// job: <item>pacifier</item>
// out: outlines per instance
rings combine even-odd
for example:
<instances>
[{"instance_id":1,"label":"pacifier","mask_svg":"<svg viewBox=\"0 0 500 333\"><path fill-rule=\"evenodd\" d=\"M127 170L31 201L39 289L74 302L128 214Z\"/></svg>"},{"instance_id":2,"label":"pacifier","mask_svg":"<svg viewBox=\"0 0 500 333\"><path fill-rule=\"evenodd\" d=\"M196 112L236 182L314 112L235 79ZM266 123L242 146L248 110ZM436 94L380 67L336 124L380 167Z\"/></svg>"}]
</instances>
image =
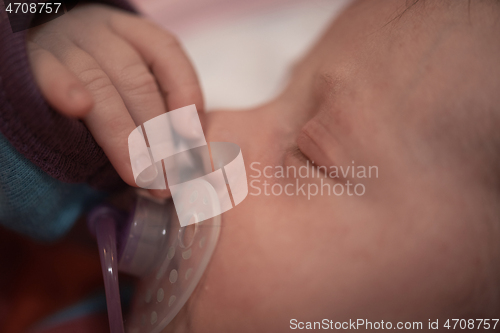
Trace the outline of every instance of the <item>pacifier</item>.
<instances>
[{"instance_id":1,"label":"pacifier","mask_svg":"<svg viewBox=\"0 0 500 333\"><path fill-rule=\"evenodd\" d=\"M185 304L197 286L213 254L220 232L221 214L242 202L248 193L245 168L240 148L233 143L219 142L206 143L195 106L191 106L171 111L148 121L134 130L129 137L129 149L134 177L140 187L151 189L166 189L166 180L173 197L169 200L161 201L139 194L129 214L105 205L96 208L89 214L88 225L91 232L96 235L105 285L110 333L156 333L164 329L173 319ZM129 314L124 320L121 308L118 281L118 271L140 278L134 295ZM190 119L187 126L182 119Z\"/></svg>"},{"instance_id":2,"label":"pacifier","mask_svg":"<svg viewBox=\"0 0 500 333\"><path fill-rule=\"evenodd\" d=\"M172 320L189 298L202 276L215 248L220 231L220 215L204 221L181 227L171 199L163 204L139 195L133 211L128 219L123 213L107 206L102 206L93 210L89 216L88 222L90 230L95 231L99 250L103 275L105 284L110 332L159 332ZM130 317L123 321L118 284L118 271L140 278L131 307ZM202 181L193 185L192 189L200 193L198 200L207 202L205 214L209 214L217 204L210 195L209 186Z\"/></svg>"}]
</instances>

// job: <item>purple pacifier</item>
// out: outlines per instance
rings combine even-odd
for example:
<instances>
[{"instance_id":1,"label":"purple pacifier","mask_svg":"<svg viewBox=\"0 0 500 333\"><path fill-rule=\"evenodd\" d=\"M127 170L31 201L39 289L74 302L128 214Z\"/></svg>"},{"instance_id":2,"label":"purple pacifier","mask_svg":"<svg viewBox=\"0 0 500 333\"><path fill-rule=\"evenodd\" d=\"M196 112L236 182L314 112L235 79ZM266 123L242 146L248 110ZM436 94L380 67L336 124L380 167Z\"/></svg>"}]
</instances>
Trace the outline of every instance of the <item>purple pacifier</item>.
<instances>
[{"instance_id":1,"label":"purple pacifier","mask_svg":"<svg viewBox=\"0 0 500 333\"><path fill-rule=\"evenodd\" d=\"M130 216L109 206L100 206L91 211L88 218L88 226L91 232L96 235L105 287L109 322L111 333L153 333L162 331L172 320L189 298L202 276L215 248L220 231L220 215L198 222L201 215L210 216L211 211L218 209L219 204L208 183L200 181L193 184L190 189L191 193L196 193L196 201L191 202L197 211L187 206L180 214L182 219L192 219L195 223L182 227L171 200L161 203L139 195ZM118 280L118 271L132 275L139 279L129 315L123 320L120 300ZM198 199L207 212L200 211Z\"/></svg>"}]
</instances>

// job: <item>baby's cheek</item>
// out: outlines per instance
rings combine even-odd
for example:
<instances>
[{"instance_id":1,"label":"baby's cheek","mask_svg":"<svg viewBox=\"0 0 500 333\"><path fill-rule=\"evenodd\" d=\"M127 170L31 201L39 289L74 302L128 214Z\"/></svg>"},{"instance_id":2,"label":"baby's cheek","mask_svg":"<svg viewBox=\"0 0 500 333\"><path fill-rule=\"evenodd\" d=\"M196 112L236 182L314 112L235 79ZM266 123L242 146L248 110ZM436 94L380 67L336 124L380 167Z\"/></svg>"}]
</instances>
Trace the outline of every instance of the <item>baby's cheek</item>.
<instances>
[{"instance_id":1,"label":"baby's cheek","mask_svg":"<svg viewBox=\"0 0 500 333\"><path fill-rule=\"evenodd\" d=\"M212 259L198 288L191 301L191 315L193 319L193 325L203 331L242 332L242 327L253 327L269 310L269 301L274 295L284 280L289 280L292 273L292 267L283 268L290 260L290 256L284 256L284 251L279 249L281 240L276 239L276 232L272 227L271 219L275 219L274 211L267 212L259 197L248 196L245 201L233 209L224 213L220 238ZM279 205L270 203L273 208Z\"/></svg>"}]
</instances>

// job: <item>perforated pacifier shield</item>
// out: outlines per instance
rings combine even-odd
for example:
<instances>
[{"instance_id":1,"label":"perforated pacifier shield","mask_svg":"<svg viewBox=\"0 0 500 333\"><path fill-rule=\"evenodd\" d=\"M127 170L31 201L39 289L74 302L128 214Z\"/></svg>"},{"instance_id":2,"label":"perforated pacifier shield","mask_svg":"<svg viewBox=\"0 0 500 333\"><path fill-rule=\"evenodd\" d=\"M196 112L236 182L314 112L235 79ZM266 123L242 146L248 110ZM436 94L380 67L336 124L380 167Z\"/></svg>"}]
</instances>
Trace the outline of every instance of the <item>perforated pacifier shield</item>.
<instances>
[{"instance_id":1,"label":"perforated pacifier shield","mask_svg":"<svg viewBox=\"0 0 500 333\"><path fill-rule=\"evenodd\" d=\"M216 245L220 231L220 216L181 228L174 210L170 208L172 220L164 223L168 231L159 251L162 258L150 272L141 279L134 297L129 318L125 320L125 327L127 332L132 333L160 332L176 315L191 295L202 276ZM191 205L186 206L184 212L189 213L200 202L210 210L218 206L217 198L212 191L211 185L201 179L191 184L191 193L197 193L193 198ZM160 229L164 227L156 222L151 222ZM140 218L141 214L135 214Z\"/></svg>"}]
</instances>

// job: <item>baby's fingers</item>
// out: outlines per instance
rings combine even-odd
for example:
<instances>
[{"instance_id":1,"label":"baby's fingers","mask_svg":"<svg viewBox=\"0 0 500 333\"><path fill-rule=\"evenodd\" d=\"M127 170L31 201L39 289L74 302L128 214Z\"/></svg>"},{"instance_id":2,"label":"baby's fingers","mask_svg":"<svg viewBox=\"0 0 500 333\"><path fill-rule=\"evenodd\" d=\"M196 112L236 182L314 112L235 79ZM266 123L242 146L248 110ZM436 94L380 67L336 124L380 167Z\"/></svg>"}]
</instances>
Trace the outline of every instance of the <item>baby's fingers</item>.
<instances>
[{"instance_id":1,"label":"baby's fingers","mask_svg":"<svg viewBox=\"0 0 500 333\"><path fill-rule=\"evenodd\" d=\"M92 109L93 101L91 94L84 87L75 75L53 55L33 42L28 42L28 52L35 79L44 97L53 108L65 115L72 117L83 117Z\"/></svg>"},{"instance_id":2,"label":"baby's fingers","mask_svg":"<svg viewBox=\"0 0 500 333\"><path fill-rule=\"evenodd\" d=\"M111 26L115 32L130 43L143 57L158 81L160 87L166 98L167 105L169 110L173 110L191 104L195 104L202 120L203 118L204 104L201 88L195 71L188 57L175 37L152 24L140 18L130 16L125 19L122 17L115 17L111 22Z\"/></svg>"}]
</instances>

